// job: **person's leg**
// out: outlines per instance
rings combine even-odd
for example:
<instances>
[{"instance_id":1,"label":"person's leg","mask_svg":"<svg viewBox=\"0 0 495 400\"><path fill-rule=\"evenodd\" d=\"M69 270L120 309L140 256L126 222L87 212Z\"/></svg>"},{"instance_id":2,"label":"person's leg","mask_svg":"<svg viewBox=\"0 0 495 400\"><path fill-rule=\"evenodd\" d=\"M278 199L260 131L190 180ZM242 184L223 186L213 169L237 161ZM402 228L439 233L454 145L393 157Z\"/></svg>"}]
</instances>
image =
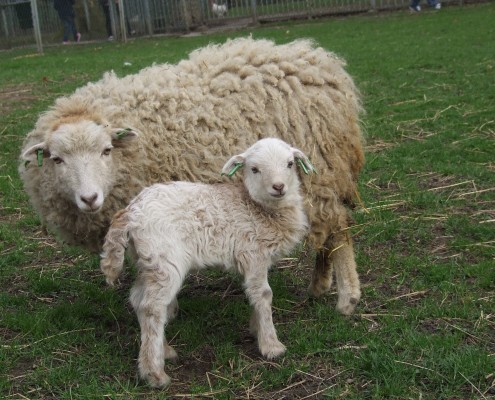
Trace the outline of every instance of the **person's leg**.
<instances>
[{"instance_id":1,"label":"person's leg","mask_svg":"<svg viewBox=\"0 0 495 400\"><path fill-rule=\"evenodd\" d=\"M76 27L75 20L74 16L70 16L72 17L68 17L70 21L70 26L71 32L73 36L75 41L78 42L80 41L81 36Z\"/></svg>"},{"instance_id":2,"label":"person's leg","mask_svg":"<svg viewBox=\"0 0 495 400\"><path fill-rule=\"evenodd\" d=\"M111 25L110 10L108 5L104 6L103 5L103 9L105 17L105 23L106 27L107 35L109 38L113 36L112 27Z\"/></svg>"},{"instance_id":3,"label":"person's leg","mask_svg":"<svg viewBox=\"0 0 495 400\"><path fill-rule=\"evenodd\" d=\"M420 0L411 0L410 7L409 7L411 11L419 12L421 9L419 4Z\"/></svg>"},{"instance_id":4,"label":"person's leg","mask_svg":"<svg viewBox=\"0 0 495 400\"><path fill-rule=\"evenodd\" d=\"M431 7L436 9L440 9L441 7L441 3L437 0L427 0L427 4Z\"/></svg>"},{"instance_id":5,"label":"person's leg","mask_svg":"<svg viewBox=\"0 0 495 400\"><path fill-rule=\"evenodd\" d=\"M64 16L66 17L61 17L63 25L64 32L63 35L63 43L67 43L69 41L69 37L71 30L71 26L70 17Z\"/></svg>"}]
</instances>

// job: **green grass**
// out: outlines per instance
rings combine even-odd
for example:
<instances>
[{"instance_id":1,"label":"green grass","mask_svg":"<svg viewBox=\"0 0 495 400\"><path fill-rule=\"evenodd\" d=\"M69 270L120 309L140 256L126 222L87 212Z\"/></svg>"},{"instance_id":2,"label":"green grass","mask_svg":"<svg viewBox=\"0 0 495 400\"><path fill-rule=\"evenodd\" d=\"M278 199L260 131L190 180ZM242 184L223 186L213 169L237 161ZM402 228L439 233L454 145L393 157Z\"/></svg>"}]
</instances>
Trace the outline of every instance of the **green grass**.
<instances>
[{"instance_id":1,"label":"green grass","mask_svg":"<svg viewBox=\"0 0 495 400\"><path fill-rule=\"evenodd\" d=\"M9 399L190 398L310 399L323 398L376 399L481 399L495 396L495 68L495 3L410 15L405 12L269 26L199 37L143 39L124 44L108 43L47 48L44 56L37 56L31 48L1 53L0 68L0 397ZM174 382L167 392L152 390L136 379L136 359L139 347L139 327L127 299L134 272L128 269L124 284L115 291L107 288L99 270L97 257L58 243L41 227L17 176L17 160L22 140L42 112L59 97L113 69L120 77L156 62L177 62L198 46L252 33L255 38L271 38L281 43L301 37L312 37L321 45L344 57L362 95L366 114L363 118L367 139L367 164L360 178L361 197L369 212L357 208L353 230L363 294L355 315L348 318L335 313L335 292L316 300L306 298L314 255L302 249L294 254L295 260L275 267L269 278L274 292L274 316L279 336L288 348L287 355L273 363L261 359L248 332L249 310L239 279L216 271L190 278L180 296L181 313L166 331L180 355L179 362L166 367Z\"/></svg>"}]
</instances>

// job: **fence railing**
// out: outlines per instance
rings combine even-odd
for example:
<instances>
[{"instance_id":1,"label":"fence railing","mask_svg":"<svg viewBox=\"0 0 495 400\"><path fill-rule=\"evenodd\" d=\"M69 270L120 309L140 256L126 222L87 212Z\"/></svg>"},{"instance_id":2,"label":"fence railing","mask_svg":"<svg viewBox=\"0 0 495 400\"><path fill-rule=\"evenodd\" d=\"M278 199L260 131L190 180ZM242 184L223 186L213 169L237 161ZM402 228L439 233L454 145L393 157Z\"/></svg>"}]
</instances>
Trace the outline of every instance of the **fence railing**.
<instances>
[{"instance_id":1,"label":"fence railing","mask_svg":"<svg viewBox=\"0 0 495 400\"><path fill-rule=\"evenodd\" d=\"M76 28L81 32L83 41L113 39L124 41L131 37L146 36L168 33L183 33L200 29L243 23L255 23L300 18L309 18L327 15L396 9L407 9L411 0L105 0L75 0ZM0 49L31 45L36 45L41 53L43 45L62 43L63 27L58 15L53 6L53 0L0 0ZM462 4L463 0L442 0L443 4Z\"/></svg>"}]
</instances>

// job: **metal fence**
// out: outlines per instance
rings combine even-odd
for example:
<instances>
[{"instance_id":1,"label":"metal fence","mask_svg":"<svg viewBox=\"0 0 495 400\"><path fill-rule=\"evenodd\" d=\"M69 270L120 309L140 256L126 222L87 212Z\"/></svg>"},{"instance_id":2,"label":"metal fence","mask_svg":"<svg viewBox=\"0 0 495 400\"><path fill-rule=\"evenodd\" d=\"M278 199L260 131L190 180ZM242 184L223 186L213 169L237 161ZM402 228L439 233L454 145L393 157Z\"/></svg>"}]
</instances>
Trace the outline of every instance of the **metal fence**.
<instances>
[{"instance_id":1,"label":"metal fence","mask_svg":"<svg viewBox=\"0 0 495 400\"><path fill-rule=\"evenodd\" d=\"M245 24L300 18L310 18L330 15L394 9L407 9L410 0L108 0L106 9L103 0L75 0L76 25L84 41L113 39L125 41L132 37L170 33L183 33L215 27ZM0 48L4 49L28 45L37 45L40 52L45 44L62 43L63 27L58 15L53 6L53 0L0 0ZM462 4L464 0L442 0L442 4ZM477 0L466 0L473 2Z\"/></svg>"}]
</instances>

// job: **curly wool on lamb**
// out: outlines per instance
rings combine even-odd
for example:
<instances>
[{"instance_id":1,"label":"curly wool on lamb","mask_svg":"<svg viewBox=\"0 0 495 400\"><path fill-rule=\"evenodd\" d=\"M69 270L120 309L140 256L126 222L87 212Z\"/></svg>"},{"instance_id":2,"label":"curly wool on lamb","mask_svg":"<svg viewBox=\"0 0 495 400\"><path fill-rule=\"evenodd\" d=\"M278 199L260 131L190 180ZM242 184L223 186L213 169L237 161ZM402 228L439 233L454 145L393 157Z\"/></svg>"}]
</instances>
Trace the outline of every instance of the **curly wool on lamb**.
<instances>
[{"instance_id":1,"label":"curly wool on lamb","mask_svg":"<svg viewBox=\"0 0 495 400\"><path fill-rule=\"evenodd\" d=\"M123 269L125 248L135 257L139 275L132 289L130 299L141 326L141 345L139 357L139 375L154 387L166 387L171 379L164 371L164 359L177 357L176 351L167 344L163 333L164 327L172 318L177 306L177 294L190 270L219 266L238 273L243 277L245 290L253 309L251 324L252 333L256 336L261 354L270 360L285 353L285 347L278 339L272 319L272 292L267 279L269 268L283 256L288 254L308 231L308 225L299 188L299 179L296 170L297 161L307 166L304 172L312 172L313 168L306 156L299 150L278 139L266 138L257 142L244 152L229 159L222 169L224 173L237 170L239 165L243 165L243 184L212 184L177 182L151 185L139 193L124 210L117 212L107 234L102 253L101 268L109 284L113 285Z\"/></svg>"}]
</instances>

